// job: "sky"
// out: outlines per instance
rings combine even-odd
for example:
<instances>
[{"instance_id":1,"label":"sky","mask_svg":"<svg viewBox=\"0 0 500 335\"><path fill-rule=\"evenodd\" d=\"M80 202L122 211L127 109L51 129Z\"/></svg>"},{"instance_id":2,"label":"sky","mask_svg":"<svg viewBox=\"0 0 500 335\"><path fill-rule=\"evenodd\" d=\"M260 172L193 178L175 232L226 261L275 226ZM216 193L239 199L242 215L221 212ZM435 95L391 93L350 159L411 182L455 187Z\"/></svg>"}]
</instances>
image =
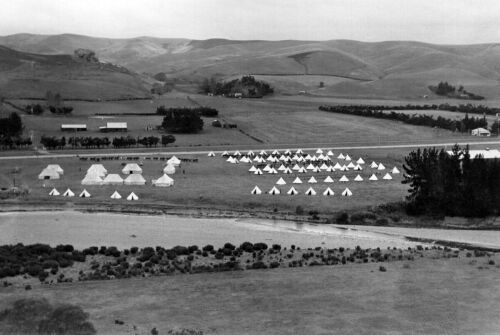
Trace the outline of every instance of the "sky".
<instances>
[{"instance_id":1,"label":"sky","mask_svg":"<svg viewBox=\"0 0 500 335\"><path fill-rule=\"evenodd\" d=\"M175 38L206 39L210 38L280 40L289 39L312 40L349 39L371 42L393 40L409 40L445 44L466 44L500 42L500 1L495 0L326 0L128 0L4 0L0 14L0 36L20 33L51 34L72 33L99 37L122 38L149 36Z\"/></svg>"}]
</instances>

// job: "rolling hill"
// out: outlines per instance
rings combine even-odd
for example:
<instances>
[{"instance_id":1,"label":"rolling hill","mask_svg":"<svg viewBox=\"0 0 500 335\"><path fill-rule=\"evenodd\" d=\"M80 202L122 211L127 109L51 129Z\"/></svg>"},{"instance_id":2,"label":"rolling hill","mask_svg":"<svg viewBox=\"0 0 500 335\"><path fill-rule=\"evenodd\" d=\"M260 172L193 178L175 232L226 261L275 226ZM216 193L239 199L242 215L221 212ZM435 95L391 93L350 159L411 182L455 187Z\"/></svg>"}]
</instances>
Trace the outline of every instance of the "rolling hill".
<instances>
[{"instance_id":1,"label":"rolling hill","mask_svg":"<svg viewBox=\"0 0 500 335\"><path fill-rule=\"evenodd\" d=\"M96 62L89 62L77 59L70 55L46 55L21 52L0 45L0 88L1 96L5 98L43 98L47 91L59 92L64 99L110 100L148 97L147 85L141 77L125 68L106 63Z\"/></svg>"},{"instance_id":2,"label":"rolling hill","mask_svg":"<svg viewBox=\"0 0 500 335\"><path fill-rule=\"evenodd\" d=\"M268 41L252 40L247 41L220 39L197 40L142 37L127 39L116 39L98 38L76 35L41 35L19 34L0 38L0 44L20 51L47 54L71 53L75 48L86 48L94 50L100 59L124 66L136 72L152 74L164 71L168 77L188 81L197 81L209 76L228 78L244 74L254 74L275 84L277 93L296 94L301 90L316 95L354 97L418 98L424 95L432 95L426 86L434 85L441 80L463 85L470 91L491 99L500 97L500 44L454 45L439 45L407 41L395 41L371 43L346 40L316 41ZM319 87L320 80L324 82L324 87Z\"/></svg>"}]
</instances>

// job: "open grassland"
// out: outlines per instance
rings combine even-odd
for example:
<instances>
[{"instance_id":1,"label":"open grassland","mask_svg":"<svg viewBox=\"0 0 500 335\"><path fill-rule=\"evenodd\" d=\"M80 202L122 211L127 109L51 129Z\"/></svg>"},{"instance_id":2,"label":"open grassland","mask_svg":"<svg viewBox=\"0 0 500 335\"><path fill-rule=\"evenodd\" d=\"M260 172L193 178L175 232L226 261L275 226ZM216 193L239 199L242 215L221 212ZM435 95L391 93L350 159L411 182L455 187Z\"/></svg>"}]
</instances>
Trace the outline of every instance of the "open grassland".
<instances>
[{"instance_id":1,"label":"open grassland","mask_svg":"<svg viewBox=\"0 0 500 335\"><path fill-rule=\"evenodd\" d=\"M373 160L381 162L388 168L384 171L376 171L367 167L362 171L345 171L298 174L274 174L254 175L247 172L251 164L229 164L220 156L213 158L200 155L197 163L183 163L173 176L175 183L173 187L167 188L151 187L151 179L161 177L164 161L144 160L143 175L147 181L146 186L82 186L81 181L92 162L79 160L74 158L30 160L28 165L25 160L13 160L5 161L0 168L0 180L2 188L12 186L15 178L16 186L22 186L31 190L24 200L40 201L46 204L60 205L74 202L78 204L107 204L111 202L139 207L150 205L165 205L174 204L186 206L205 206L247 210L254 208L271 210L275 208L286 211L295 212L296 207L300 205L307 211L315 209L323 213L330 213L345 209L353 209L402 200L407 193L407 186L401 184L402 174L395 174L393 180L381 180L382 176L394 166L402 171L402 156L387 153L381 150L369 154L365 151L349 151L353 158L363 157L368 164ZM296 196L280 195L251 195L250 191L257 185L264 192L269 191L280 177L284 178L288 185L278 186L284 194L291 187L296 176L301 178L304 184L293 184L300 194ZM46 165L52 163L60 164L65 172L60 180L37 180L38 175ZM85 188L93 197L88 199L55 197L47 196L53 186L63 192L69 187L77 194ZM133 190L141 199L133 204L125 200L110 200L110 195L116 190L125 197ZM127 160L100 161L110 173L121 173L122 166ZM347 187L354 193L353 197L340 197L341 192ZM329 186L336 194L332 197L326 197L321 194ZM305 196L305 191L312 186L319 194L315 196ZM380 181L368 181L368 177L373 173L379 177ZM358 173L366 180L360 182L352 181ZM313 175L317 180L318 184L307 184L308 180ZM324 183L323 180L329 175L334 179L334 183ZM349 182L339 182L339 178L344 174L349 178ZM18 173L12 173L18 168Z\"/></svg>"},{"instance_id":2,"label":"open grassland","mask_svg":"<svg viewBox=\"0 0 500 335\"><path fill-rule=\"evenodd\" d=\"M202 330L206 334L386 334L496 334L500 326L497 316L500 298L499 268L495 265L488 265L488 258L418 259L412 262L397 262L384 264L388 272L380 272L378 263L250 271L123 280L76 283L37 287L29 291L13 287L1 288L0 310L22 297L45 297L51 302L77 304L90 314L90 320L101 334L119 334L131 332L134 325L138 334L149 334L154 326L163 334L169 329L180 327ZM124 325L114 324L116 319L125 321ZM497 264L500 260L496 254L493 258Z\"/></svg>"}]
</instances>

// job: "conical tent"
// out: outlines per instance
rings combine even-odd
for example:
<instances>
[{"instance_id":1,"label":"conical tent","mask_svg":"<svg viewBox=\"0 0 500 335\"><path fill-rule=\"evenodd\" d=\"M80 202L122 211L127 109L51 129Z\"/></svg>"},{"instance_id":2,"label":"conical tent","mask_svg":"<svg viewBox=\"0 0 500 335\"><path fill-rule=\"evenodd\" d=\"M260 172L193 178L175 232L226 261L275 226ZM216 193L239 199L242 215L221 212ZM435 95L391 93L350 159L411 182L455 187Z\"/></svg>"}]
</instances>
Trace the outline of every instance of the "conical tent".
<instances>
[{"instance_id":1,"label":"conical tent","mask_svg":"<svg viewBox=\"0 0 500 335\"><path fill-rule=\"evenodd\" d=\"M307 170L303 167L302 167L296 172L301 173L307 173Z\"/></svg>"},{"instance_id":2,"label":"conical tent","mask_svg":"<svg viewBox=\"0 0 500 335\"><path fill-rule=\"evenodd\" d=\"M172 164L168 164L164 167L163 172L163 173L171 175L171 174L175 174L176 171L175 166L171 165Z\"/></svg>"},{"instance_id":3,"label":"conical tent","mask_svg":"<svg viewBox=\"0 0 500 335\"><path fill-rule=\"evenodd\" d=\"M249 168L248 172L255 172L256 170L255 166L252 165L250 169Z\"/></svg>"},{"instance_id":4,"label":"conical tent","mask_svg":"<svg viewBox=\"0 0 500 335\"><path fill-rule=\"evenodd\" d=\"M238 150L234 152L234 156L241 156L241 154Z\"/></svg>"},{"instance_id":5,"label":"conical tent","mask_svg":"<svg viewBox=\"0 0 500 335\"><path fill-rule=\"evenodd\" d=\"M304 193L307 195L315 195L317 194L315 190L311 187Z\"/></svg>"},{"instance_id":6,"label":"conical tent","mask_svg":"<svg viewBox=\"0 0 500 335\"><path fill-rule=\"evenodd\" d=\"M311 162L306 168L308 170L313 170L315 167Z\"/></svg>"},{"instance_id":7,"label":"conical tent","mask_svg":"<svg viewBox=\"0 0 500 335\"><path fill-rule=\"evenodd\" d=\"M288 192L287 190L287 194L290 195L297 195L298 193L298 191L292 186Z\"/></svg>"},{"instance_id":8,"label":"conical tent","mask_svg":"<svg viewBox=\"0 0 500 335\"><path fill-rule=\"evenodd\" d=\"M342 166L337 162L333 167L334 170L341 170L342 168Z\"/></svg>"},{"instance_id":9,"label":"conical tent","mask_svg":"<svg viewBox=\"0 0 500 335\"><path fill-rule=\"evenodd\" d=\"M342 193L342 196L346 196L348 197L352 196L352 192L348 189L350 188L346 188Z\"/></svg>"},{"instance_id":10,"label":"conical tent","mask_svg":"<svg viewBox=\"0 0 500 335\"><path fill-rule=\"evenodd\" d=\"M303 154L303 150L301 149L297 149L296 154Z\"/></svg>"},{"instance_id":11,"label":"conical tent","mask_svg":"<svg viewBox=\"0 0 500 335\"><path fill-rule=\"evenodd\" d=\"M286 185L286 183L284 179L282 178L281 178L275 183L278 185Z\"/></svg>"},{"instance_id":12,"label":"conical tent","mask_svg":"<svg viewBox=\"0 0 500 335\"><path fill-rule=\"evenodd\" d=\"M272 151L272 155L278 155L281 153L279 151L275 149L276 150Z\"/></svg>"},{"instance_id":13,"label":"conical tent","mask_svg":"<svg viewBox=\"0 0 500 335\"><path fill-rule=\"evenodd\" d=\"M383 177L384 180L391 180L393 179L391 175L388 173L386 173Z\"/></svg>"},{"instance_id":14,"label":"conical tent","mask_svg":"<svg viewBox=\"0 0 500 335\"><path fill-rule=\"evenodd\" d=\"M106 185L119 185L123 184L123 180L121 176L117 174L108 174L103 181L103 184Z\"/></svg>"},{"instance_id":15,"label":"conical tent","mask_svg":"<svg viewBox=\"0 0 500 335\"><path fill-rule=\"evenodd\" d=\"M277 174L278 173L276 169L272 168L267 172L270 174Z\"/></svg>"},{"instance_id":16,"label":"conical tent","mask_svg":"<svg viewBox=\"0 0 500 335\"><path fill-rule=\"evenodd\" d=\"M234 164L238 161L233 157L231 156L225 161L233 164Z\"/></svg>"},{"instance_id":17,"label":"conical tent","mask_svg":"<svg viewBox=\"0 0 500 335\"><path fill-rule=\"evenodd\" d=\"M284 153L286 155L290 155L293 153L289 150L291 149L286 149Z\"/></svg>"},{"instance_id":18,"label":"conical tent","mask_svg":"<svg viewBox=\"0 0 500 335\"><path fill-rule=\"evenodd\" d=\"M335 181L329 176L327 176L324 180L325 183L332 183Z\"/></svg>"},{"instance_id":19,"label":"conical tent","mask_svg":"<svg viewBox=\"0 0 500 335\"><path fill-rule=\"evenodd\" d=\"M279 168L278 166L278 171L282 171L286 170L286 168L282 163Z\"/></svg>"},{"instance_id":20,"label":"conical tent","mask_svg":"<svg viewBox=\"0 0 500 335\"><path fill-rule=\"evenodd\" d=\"M341 152L337 157L337 159L345 159L345 157Z\"/></svg>"},{"instance_id":21,"label":"conical tent","mask_svg":"<svg viewBox=\"0 0 500 335\"><path fill-rule=\"evenodd\" d=\"M347 166L348 169L353 169L357 166L354 164L353 164L352 160Z\"/></svg>"},{"instance_id":22,"label":"conical tent","mask_svg":"<svg viewBox=\"0 0 500 335\"><path fill-rule=\"evenodd\" d=\"M263 156L267 155L267 152L265 150L261 150L259 154L262 156Z\"/></svg>"},{"instance_id":23,"label":"conical tent","mask_svg":"<svg viewBox=\"0 0 500 335\"><path fill-rule=\"evenodd\" d=\"M334 194L333 189L332 191L330 187L328 187L323 193L324 196L334 196Z\"/></svg>"},{"instance_id":24,"label":"conical tent","mask_svg":"<svg viewBox=\"0 0 500 335\"><path fill-rule=\"evenodd\" d=\"M271 166L268 164L261 170L265 172L269 172L271 170Z\"/></svg>"},{"instance_id":25,"label":"conical tent","mask_svg":"<svg viewBox=\"0 0 500 335\"><path fill-rule=\"evenodd\" d=\"M172 156L171 158L167 160L167 164L170 164L176 167L180 165L181 163L181 162L176 156Z\"/></svg>"},{"instance_id":26,"label":"conical tent","mask_svg":"<svg viewBox=\"0 0 500 335\"><path fill-rule=\"evenodd\" d=\"M280 194L280 190L274 186L268 193L272 195L278 195Z\"/></svg>"},{"instance_id":27,"label":"conical tent","mask_svg":"<svg viewBox=\"0 0 500 335\"><path fill-rule=\"evenodd\" d=\"M308 154L304 157L306 161L307 160L311 160L312 158L313 157L309 154Z\"/></svg>"},{"instance_id":28,"label":"conical tent","mask_svg":"<svg viewBox=\"0 0 500 335\"><path fill-rule=\"evenodd\" d=\"M354 170L359 171L361 171L363 169L361 165L359 164L357 164L354 168Z\"/></svg>"},{"instance_id":29,"label":"conical tent","mask_svg":"<svg viewBox=\"0 0 500 335\"><path fill-rule=\"evenodd\" d=\"M251 156L255 156L255 153L251 150L247 152L249 153L246 155Z\"/></svg>"},{"instance_id":30,"label":"conical tent","mask_svg":"<svg viewBox=\"0 0 500 335\"><path fill-rule=\"evenodd\" d=\"M262 175L263 174L262 170L261 170L258 168L257 168L254 173L256 175Z\"/></svg>"},{"instance_id":31,"label":"conical tent","mask_svg":"<svg viewBox=\"0 0 500 335\"><path fill-rule=\"evenodd\" d=\"M244 156L240 159L240 162L246 163L250 163L251 161L248 157Z\"/></svg>"},{"instance_id":32,"label":"conical tent","mask_svg":"<svg viewBox=\"0 0 500 335\"><path fill-rule=\"evenodd\" d=\"M323 150L321 149L317 149L316 152L316 154L322 154L323 152Z\"/></svg>"},{"instance_id":33,"label":"conical tent","mask_svg":"<svg viewBox=\"0 0 500 335\"><path fill-rule=\"evenodd\" d=\"M291 174L294 172L289 168L288 168L284 171L283 172L283 173L287 174Z\"/></svg>"},{"instance_id":34,"label":"conical tent","mask_svg":"<svg viewBox=\"0 0 500 335\"><path fill-rule=\"evenodd\" d=\"M152 184L157 187L169 187L173 185L174 185L174 180L167 175L166 174L162 174L164 175L155 180L152 180Z\"/></svg>"},{"instance_id":35,"label":"conical tent","mask_svg":"<svg viewBox=\"0 0 500 335\"><path fill-rule=\"evenodd\" d=\"M376 175L374 174L372 174L369 178L370 181L377 181L378 179Z\"/></svg>"},{"instance_id":36,"label":"conical tent","mask_svg":"<svg viewBox=\"0 0 500 335\"><path fill-rule=\"evenodd\" d=\"M229 155L228 151L224 151L221 155L221 156L226 157L224 156L229 156Z\"/></svg>"},{"instance_id":37,"label":"conical tent","mask_svg":"<svg viewBox=\"0 0 500 335\"><path fill-rule=\"evenodd\" d=\"M123 197L116 191L109 197L112 199L120 199Z\"/></svg>"},{"instance_id":38,"label":"conical tent","mask_svg":"<svg viewBox=\"0 0 500 335\"><path fill-rule=\"evenodd\" d=\"M84 189L79 195L79 197L83 198L87 198L91 197L90 193Z\"/></svg>"},{"instance_id":39,"label":"conical tent","mask_svg":"<svg viewBox=\"0 0 500 335\"><path fill-rule=\"evenodd\" d=\"M373 160L370 166L372 168L377 168L378 166L379 165L375 162Z\"/></svg>"},{"instance_id":40,"label":"conical tent","mask_svg":"<svg viewBox=\"0 0 500 335\"><path fill-rule=\"evenodd\" d=\"M317 183L317 181L314 177L313 175L308 181L308 183Z\"/></svg>"},{"instance_id":41,"label":"conical tent","mask_svg":"<svg viewBox=\"0 0 500 335\"><path fill-rule=\"evenodd\" d=\"M341 168L341 171L347 171L350 169L347 167L348 166L344 164Z\"/></svg>"},{"instance_id":42,"label":"conical tent","mask_svg":"<svg viewBox=\"0 0 500 335\"><path fill-rule=\"evenodd\" d=\"M131 192L127 197L126 199L129 201L135 201L139 200L139 197L133 192Z\"/></svg>"},{"instance_id":43,"label":"conical tent","mask_svg":"<svg viewBox=\"0 0 500 335\"><path fill-rule=\"evenodd\" d=\"M123 174L141 174L142 172L142 168L136 163L128 163L130 164L126 164L122 171Z\"/></svg>"},{"instance_id":44,"label":"conical tent","mask_svg":"<svg viewBox=\"0 0 500 335\"><path fill-rule=\"evenodd\" d=\"M63 197L74 197L75 195L69 188L63 193Z\"/></svg>"},{"instance_id":45,"label":"conical tent","mask_svg":"<svg viewBox=\"0 0 500 335\"><path fill-rule=\"evenodd\" d=\"M361 157L356 161L357 163L358 164L365 164L365 162Z\"/></svg>"},{"instance_id":46,"label":"conical tent","mask_svg":"<svg viewBox=\"0 0 500 335\"><path fill-rule=\"evenodd\" d=\"M351 157L347 154L345 157L346 162L347 161L351 161Z\"/></svg>"},{"instance_id":47,"label":"conical tent","mask_svg":"<svg viewBox=\"0 0 500 335\"><path fill-rule=\"evenodd\" d=\"M321 172L320 167L319 169L316 165L316 168L315 166L313 170L310 171L317 173Z\"/></svg>"},{"instance_id":48,"label":"conical tent","mask_svg":"<svg viewBox=\"0 0 500 335\"><path fill-rule=\"evenodd\" d=\"M298 177L297 176L293 182L293 184L302 184L302 180Z\"/></svg>"},{"instance_id":49,"label":"conical tent","mask_svg":"<svg viewBox=\"0 0 500 335\"><path fill-rule=\"evenodd\" d=\"M341 182L347 182L350 180L344 175L338 180Z\"/></svg>"},{"instance_id":50,"label":"conical tent","mask_svg":"<svg viewBox=\"0 0 500 335\"><path fill-rule=\"evenodd\" d=\"M327 156L333 156L334 155L332 151L330 150L327 152Z\"/></svg>"},{"instance_id":51,"label":"conical tent","mask_svg":"<svg viewBox=\"0 0 500 335\"><path fill-rule=\"evenodd\" d=\"M399 174L400 173L399 169L396 168L398 167L394 167L392 170L392 173L395 174Z\"/></svg>"},{"instance_id":52,"label":"conical tent","mask_svg":"<svg viewBox=\"0 0 500 335\"><path fill-rule=\"evenodd\" d=\"M50 191L49 195L52 196L59 196L60 194L58 190L54 188Z\"/></svg>"},{"instance_id":53,"label":"conical tent","mask_svg":"<svg viewBox=\"0 0 500 335\"><path fill-rule=\"evenodd\" d=\"M146 184L146 180L144 179L142 175L138 174L131 174L124 180L124 184L127 185L144 185Z\"/></svg>"},{"instance_id":54,"label":"conical tent","mask_svg":"<svg viewBox=\"0 0 500 335\"><path fill-rule=\"evenodd\" d=\"M215 153L212 151L208 153L208 157L215 157Z\"/></svg>"},{"instance_id":55,"label":"conical tent","mask_svg":"<svg viewBox=\"0 0 500 335\"><path fill-rule=\"evenodd\" d=\"M251 194L254 195L258 195L262 194L262 193L261 189L257 186L256 186L252 189Z\"/></svg>"},{"instance_id":56,"label":"conical tent","mask_svg":"<svg viewBox=\"0 0 500 335\"><path fill-rule=\"evenodd\" d=\"M380 170L385 170L385 166L381 163L379 164L377 169Z\"/></svg>"},{"instance_id":57,"label":"conical tent","mask_svg":"<svg viewBox=\"0 0 500 335\"><path fill-rule=\"evenodd\" d=\"M320 167L320 170L327 170L328 168L328 164L327 166L324 162Z\"/></svg>"},{"instance_id":58,"label":"conical tent","mask_svg":"<svg viewBox=\"0 0 500 335\"><path fill-rule=\"evenodd\" d=\"M363 181L363 178L358 174L354 179L354 181Z\"/></svg>"}]
</instances>

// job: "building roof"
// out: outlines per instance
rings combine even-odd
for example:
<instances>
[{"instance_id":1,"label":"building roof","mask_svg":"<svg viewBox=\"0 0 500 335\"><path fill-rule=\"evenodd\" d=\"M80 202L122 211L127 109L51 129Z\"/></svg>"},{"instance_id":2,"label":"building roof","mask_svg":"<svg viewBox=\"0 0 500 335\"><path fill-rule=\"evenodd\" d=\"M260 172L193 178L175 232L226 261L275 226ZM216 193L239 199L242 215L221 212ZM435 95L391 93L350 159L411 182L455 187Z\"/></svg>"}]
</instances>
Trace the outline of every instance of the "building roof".
<instances>
[{"instance_id":1,"label":"building roof","mask_svg":"<svg viewBox=\"0 0 500 335\"><path fill-rule=\"evenodd\" d=\"M61 128L85 128L88 126L85 124L61 124Z\"/></svg>"}]
</instances>

